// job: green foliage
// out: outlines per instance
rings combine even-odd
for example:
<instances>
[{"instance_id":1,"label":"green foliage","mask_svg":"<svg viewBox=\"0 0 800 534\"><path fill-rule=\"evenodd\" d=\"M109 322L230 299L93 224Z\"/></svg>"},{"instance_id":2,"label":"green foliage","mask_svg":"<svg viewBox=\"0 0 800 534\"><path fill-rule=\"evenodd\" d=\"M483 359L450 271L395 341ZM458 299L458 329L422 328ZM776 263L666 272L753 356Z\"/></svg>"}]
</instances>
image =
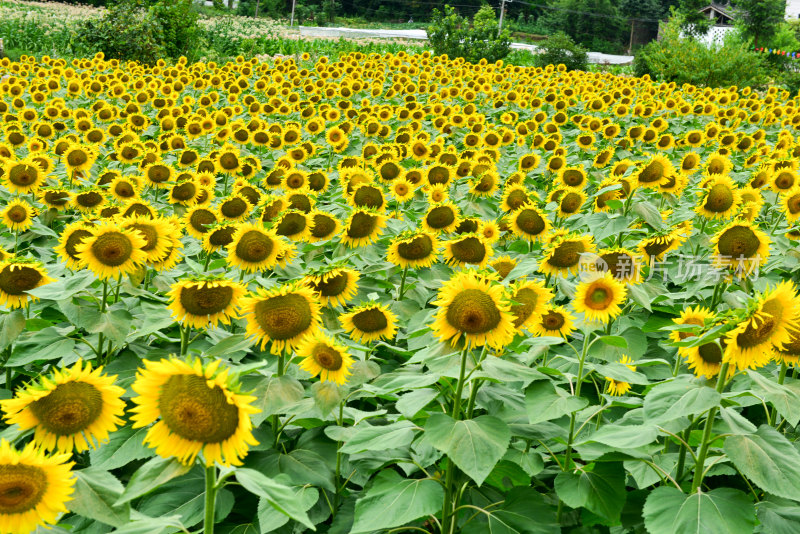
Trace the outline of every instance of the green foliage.
<instances>
[{"instance_id":1,"label":"green foliage","mask_svg":"<svg viewBox=\"0 0 800 534\"><path fill-rule=\"evenodd\" d=\"M452 58L463 58L468 61L476 63L482 59L490 62L494 62L507 56L510 50L510 37L507 30L499 31L498 22L493 9L487 5L483 6L476 14L471 24L466 18L459 15L454 8L446 5L443 13L438 10L434 10L432 23L427 29L429 42L437 55L445 54Z\"/></svg>"},{"instance_id":2,"label":"green foliage","mask_svg":"<svg viewBox=\"0 0 800 534\"><path fill-rule=\"evenodd\" d=\"M161 29L152 12L143 9L142 0L121 0L111 6L102 18L85 20L78 28L77 37L82 46L89 50L102 51L107 58L134 60L150 64L154 63L165 54Z\"/></svg>"},{"instance_id":3,"label":"green foliage","mask_svg":"<svg viewBox=\"0 0 800 534\"><path fill-rule=\"evenodd\" d=\"M617 2L610 0L558 0L552 4L553 9L549 10L541 17L543 26L549 28L550 33L561 32L566 33L576 42L595 51L610 53L617 53L622 52L623 44L627 44L628 30L627 17L621 14L617 6Z\"/></svg>"},{"instance_id":4,"label":"green foliage","mask_svg":"<svg viewBox=\"0 0 800 534\"><path fill-rule=\"evenodd\" d=\"M699 11L710 3L706 0L680 0L678 9L673 11L673 15L677 17L680 22L680 26L683 31L694 36L700 36L705 35L713 24L713 21Z\"/></svg>"},{"instance_id":5,"label":"green foliage","mask_svg":"<svg viewBox=\"0 0 800 534\"><path fill-rule=\"evenodd\" d=\"M186 56L191 59L191 53L196 44L199 32L197 24L197 14L193 9L192 0L160 0L151 7L150 11L161 30L162 45L167 56L171 58Z\"/></svg>"},{"instance_id":6,"label":"green foliage","mask_svg":"<svg viewBox=\"0 0 800 534\"><path fill-rule=\"evenodd\" d=\"M587 70L587 52L584 48L577 44L565 33L559 32L545 40L537 43L540 53L536 55L536 62L540 66L564 64L568 70Z\"/></svg>"},{"instance_id":7,"label":"green foliage","mask_svg":"<svg viewBox=\"0 0 800 534\"><path fill-rule=\"evenodd\" d=\"M767 66L761 55L752 52L747 45L734 38L728 39L722 44L707 46L694 39L681 37L682 20L674 17L665 28L661 40L652 42L640 49L635 58L634 69L637 76L650 75L653 79L681 84L686 83L714 87L734 85L739 86L763 86L767 79Z\"/></svg>"},{"instance_id":8,"label":"green foliage","mask_svg":"<svg viewBox=\"0 0 800 534\"><path fill-rule=\"evenodd\" d=\"M786 0L734 0L733 4L737 12L736 22L741 29L744 37L753 39L755 46L771 39L776 33L784 17Z\"/></svg>"}]
</instances>

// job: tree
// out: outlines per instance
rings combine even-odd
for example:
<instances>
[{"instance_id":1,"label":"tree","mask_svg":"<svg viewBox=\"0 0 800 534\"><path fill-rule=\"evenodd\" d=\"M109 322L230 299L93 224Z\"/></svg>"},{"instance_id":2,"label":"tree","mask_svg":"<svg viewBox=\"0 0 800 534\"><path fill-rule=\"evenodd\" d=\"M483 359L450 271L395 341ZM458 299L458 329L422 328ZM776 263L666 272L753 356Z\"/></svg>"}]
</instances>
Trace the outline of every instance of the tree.
<instances>
[{"instance_id":1,"label":"tree","mask_svg":"<svg viewBox=\"0 0 800 534\"><path fill-rule=\"evenodd\" d=\"M471 25L469 20L457 14L454 8L446 4L444 14L434 8L431 25L427 29L428 38L431 45L437 55L446 54L452 58L460 57L475 64L483 58L492 63L506 56L510 50L510 36L507 30L503 30L498 36L499 25L494 10L488 5L481 7Z\"/></svg>"},{"instance_id":2,"label":"tree","mask_svg":"<svg viewBox=\"0 0 800 534\"><path fill-rule=\"evenodd\" d=\"M737 12L737 24L740 28L744 37L753 39L755 45L758 45L759 41L766 41L772 38L783 21L786 7L786 0L734 0L733 4Z\"/></svg>"},{"instance_id":3,"label":"tree","mask_svg":"<svg viewBox=\"0 0 800 534\"><path fill-rule=\"evenodd\" d=\"M713 20L709 19L706 15L700 12L701 9L707 7L709 3L707 0L680 0L679 8L673 13L679 17L680 23L680 29L687 33L696 37L705 35L713 24Z\"/></svg>"}]
</instances>

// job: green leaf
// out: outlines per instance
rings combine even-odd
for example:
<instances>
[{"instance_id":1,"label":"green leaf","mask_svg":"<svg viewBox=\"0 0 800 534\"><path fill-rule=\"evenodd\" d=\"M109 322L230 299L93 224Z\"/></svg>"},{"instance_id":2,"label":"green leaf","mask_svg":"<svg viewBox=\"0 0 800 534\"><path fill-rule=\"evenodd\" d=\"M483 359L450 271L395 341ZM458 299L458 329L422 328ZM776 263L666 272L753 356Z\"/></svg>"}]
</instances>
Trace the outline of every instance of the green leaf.
<instances>
[{"instance_id":1,"label":"green leaf","mask_svg":"<svg viewBox=\"0 0 800 534\"><path fill-rule=\"evenodd\" d=\"M148 432L148 428L132 429L129 424L111 433L108 442L90 452L90 458L93 467L109 470L117 469L132 461L152 456L153 450L143 444L143 440Z\"/></svg>"},{"instance_id":2,"label":"green leaf","mask_svg":"<svg viewBox=\"0 0 800 534\"><path fill-rule=\"evenodd\" d=\"M5 314L0 321L0 350L3 350L16 340L20 333L25 330L26 320L23 312L20 308Z\"/></svg>"},{"instance_id":3,"label":"green leaf","mask_svg":"<svg viewBox=\"0 0 800 534\"><path fill-rule=\"evenodd\" d=\"M591 471L569 472L562 472L556 476L554 484L557 495L564 503L573 508L579 508L584 507L597 515L614 522L618 521L625 502L625 471L621 462L597 462Z\"/></svg>"},{"instance_id":4,"label":"green leaf","mask_svg":"<svg viewBox=\"0 0 800 534\"><path fill-rule=\"evenodd\" d=\"M85 517L113 526L118 527L126 525L130 518L130 504L114 504L123 492L123 486L118 479L108 472L94 467L82 470L74 471L76 477L75 484L75 491L68 505L70 511Z\"/></svg>"},{"instance_id":5,"label":"green leaf","mask_svg":"<svg viewBox=\"0 0 800 534\"><path fill-rule=\"evenodd\" d=\"M386 425L372 426L365 423L355 426L347 441L341 446L340 451L346 454L358 453L368 451L376 451L407 447L414 439L416 426L410 421L405 420Z\"/></svg>"},{"instance_id":6,"label":"green leaf","mask_svg":"<svg viewBox=\"0 0 800 534\"><path fill-rule=\"evenodd\" d=\"M643 406L645 414L645 419L649 422L657 424L694 414L702 413L719 404L722 396L713 388L700 384L689 377L685 379L676 379L660 383L652 388L645 397Z\"/></svg>"},{"instance_id":7,"label":"green leaf","mask_svg":"<svg viewBox=\"0 0 800 534\"><path fill-rule=\"evenodd\" d=\"M376 476L372 485L355 504L355 518L350 532L353 534L397 527L407 524L422 517L435 514L441 509L444 492L442 486L434 480L403 479L396 471L387 469L382 471Z\"/></svg>"},{"instance_id":8,"label":"green leaf","mask_svg":"<svg viewBox=\"0 0 800 534\"><path fill-rule=\"evenodd\" d=\"M342 400L342 395L337 383L330 382L315 382L311 388L315 403L324 416L330 413Z\"/></svg>"},{"instance_id":9,"label":"green leaf","mask_svg":"<svg viewBox=\"0 0 800 534\"><path fill-rule=\"evenodd\" d=\"M618 424L604 425L581 443L592 442L596 442L605 444L615 448L628 449L640 447L651 443L657 439L658 435L658 431L654 425L637 425L625 426Z\"/></svg>"},{"instance_id":10,"label":"green leaf","mask_svg":"<svg viewBox=\"0 0 800 534\"><path fill-rule=\"evenodd\" d=\"M24 343L19 343L15 346L10 359L6 364L10 367L16 367L26 365L39 360L49 361L58 360L74 354L75 342L73 339L63 337L54 327L48 327L27 338Z\"/></svg>"},{"instance_id":11,"label":"green leaf","mask_svg":"<svg viewBox=\"0 0 800 534\"><path fill-rule=\"evenodd\" d=\"M56 300L63 300L69 298L92 285L94 281L94 274L88 270L79 272L68 278L60 279L52 283L44 285L26 292L41 299Z\"/></svg>"},{"instance_id":12,"label":"green leaf","mask_svg":"<svg viewBox=\"0 0 800 534\"><path fill-rule=\"evenodd\" d=\"M125 344L127 336L131 329L131 324L134 317L125 309L118 308L109 310L102 314L96 324L87 330L91 333L102 333L109 339L113 341L116 345L121 346Z\"/></svg>"},{"instance_id":13,"label":"green leaf","mask_svg":"<svg viewBox=\"0 0 800 534\"><path fill-rule=\"evenodd\" d=\"M187 466L180 463L174 459L166 459L159 457L155 457L140 467L131 477L124 491L115 504L121 504L132 500L146 494L175 477L182 476L190 471L191 466Z\"/></svg>"},{"instance_id":14,"label":"green leaf","mask_svg":"<svg viewBox=\"0 0 800 534\"><path fill-rule=\"evenodd\" d=\"M282 412L290 406L295 404L303 398L305 392L301 383L296 379L287 375L281 376L261 377L252 394L257 397L254 405L263 411L259 414L255 414L254 421L254 425L259 424L265 420L268 416Z\"/></svg>"},{"instance_id":15,"label":"green leaf","mask_svg":"<svg viewBox=\"0 0 800 534\"><path fill-rule=\"evenodd\" d=\"M756 521L755 509L747 494L731 488L718 488L706 493L701 491L688 495L671 486L662 486L651 492L646 501L643 512L646 527L650 534L752 534Z\"/></svg>"},{"instance_id":16,"label":"green leaf","mask_svg":"<svg viewBox=\"0 0 800 534\"><path fill-rule=\"evenodd\" d=\"M769 496L766 500L761 501L756 504L756 510L758 519L760 523L758 532L762 532L766 534L795 534L800 531L800 508L795 501L788 500L773 496Z\"/></svg>"},{"instance_id":17,"label":"green leaf","mask_svg":"<svg viewBox=\"0 0 800 534\"><path fill-rule=\"evenodd\" d=\"M631 211L638 215L648 224L657 230L662 228L664 224L660 211L655 205L647 201L639 200L631 205Z\"/></svg>"},{"instance_id":18,"label":"green leaf","mask_svg":"<svg viewBox=\"0 0 800 534\"><path fill-rule=\"evenodd\" d=\"M546 503L543 495L531 488L515 488L509 491L500 509L493 509L487 514L481 514L474 520L466 524L462 530L462 534L559 534L561 529L557 521L556 511L550 505Z\"/></svg>"},{"instance_id":19,"label":"green leaf","mask_svg":"<svg viewBox=\"0 0 800 534\"><path fill-rule=\"evenodd\" d=\"M753 393L761 397L773 405L779 414L792 426L796 426L800 419L800 412L797 408L800 404L800 394L789 386L780 384L764 377L757 372L752 370L747 373L753 382Z\"/></svg>"},{"instance_id":20,"label":"green leaf","mask_svg":"<svg viewBox=\"0 0 800 534\"><path fill-rule=\"evenodd\" d=\"M510 431L506 423L495 417L487 415L464 421L457 421L445 414L437 413L430 416L425 427L425 440L438 450L445 453L458 467L480 486L497 463L506 453L510 439Z\"/></svg>"},{"instance_id":21,"label":"green leaf","mask_svg":"<svg viewBox=\"0 0 800 534\"><path fill-rule=\"evenodd\" d=\"M236 480L248 491L268 501L270 505L283 514L313 530L316 530L302 506L297 500L295 493L290 487L283 485L255 470L244 468L237 468L235 472Z\"/></svg>"},{"instance_id":22,"label":"green leaf","mask_svg":"<svg viewBox=\"0 0 800 534\"><path fill-rule=\"evenodd\" d=\"M295 449L286 454L274 453L259 463L259 469L266 475L273 478L282 474L288 477L292 484L299 486L309 484L326 489L331 492L335 491L333 479L333 471L328 462L316 452L305 449Z\"/></svg>"},{"instance_id":23,"label":"green leaf","mask_svg":"<svg viewBox=\"0 0 800 534\"><path fill-rule=\"evenodd\" d=\"M257 514L259 522L261 534L272 532L289 522L290 518L278 511L264 498L260 498L259 501ZM295 499L300 503L300 507L306 512L316 503L319 498L319 490L309 487L301 487L296 493Z\"/></svg>"},{"instance_id":24,"label":"green leaf","mask_svg":"<svg viewBox=\"0 0 800 534\"><path fill-rule=\"evenodd\" d=\"M230 353L249 349L253 344L253 339L243 334L234 334L215 344L206 350L206 355L213 358L216 357L224 357Z\"/></svg>"},{"instance_id":25,"label":"green leaf","mask_svg":"<svg viewBox=\"0 0 800 534\"><path fill-rule=\"evenodd\" d=\"M530 425L558 418L586 407L589 403L588 399L571 395L554 385L549 381L538 381L532 383L525 391L525 403Z\"/></svg>"},{"instance_id":26,"label":"green leaf","mask_svg":"<svg viewBox=\"0 0 800 534\"><path fill-rule=\"evenodd\" d=\"M783 435L768 425L761 425L754 434L740 434L727 437L723 446L725 452L740 472L765 491L784 498L800 500L800 453Z\"/></svg>"},{"instance_id":27,"label":"green leaf","mask_svg":"<svg viewBox=\"0 0 800 534\"><path fill-rule=\"evenodd\" d=\"M414 417L417 413L435 399L440 394L437 390L430 388L423 388L406 393L400 396L395 404L395 406L402 415L410 419Z\"/></svg>"},{"instance_id":28,"label":"green leaf","mask_svg":"<svg viewBox=\"0 0 800 534\"><path fill-rule=\"evenodd\" d=\"M600 341L608 345L626 349L628 348L627 340L624 337L618 336L607 335L599 337Z\"/></svg>"}]
</instances>

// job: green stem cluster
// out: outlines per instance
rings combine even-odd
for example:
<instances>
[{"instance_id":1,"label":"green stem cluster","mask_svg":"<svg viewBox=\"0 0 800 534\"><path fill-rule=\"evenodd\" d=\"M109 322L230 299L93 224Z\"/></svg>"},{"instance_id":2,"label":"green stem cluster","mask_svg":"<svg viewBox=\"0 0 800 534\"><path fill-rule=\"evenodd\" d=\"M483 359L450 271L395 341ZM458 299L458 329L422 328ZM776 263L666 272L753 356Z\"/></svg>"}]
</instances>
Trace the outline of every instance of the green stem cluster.
<instances>
[{"instance_id":1,"label":"green stem cluster","mask_svg":"<svg viewBox=\"0 0 800 534\"><path fill-rule=\"evenodd\" d=\"M707 416L704 430L700 447L697 455L693 479L690 493L696 492L701 485L705 474L704 470L705 462L710 444L710 438L714 420L717 413L718 407L715 406L709 409ZM726 362L721 365L716 386L716 391L720 393L724 390L724 388L728 372L728 363Z\"/></svg>"},{"instance_id":2,"label":"green stem cluster","mask_svg":"<svg viewBox=\"0 0 800 534\"><path fill-rule=\"evenodd\" d=\"M450 534L455 528L454 506L453 500L455 495L454 480L456 468L451 459L448 458L447 463L445 477L445 493L442 512L442 526L441 530L442 534ZM465 348L461 353L460 370L452 407L451 416L456 420L461 420L461 403L465 379L466 363L469 349Z\"/></svg>"}]
</instances>

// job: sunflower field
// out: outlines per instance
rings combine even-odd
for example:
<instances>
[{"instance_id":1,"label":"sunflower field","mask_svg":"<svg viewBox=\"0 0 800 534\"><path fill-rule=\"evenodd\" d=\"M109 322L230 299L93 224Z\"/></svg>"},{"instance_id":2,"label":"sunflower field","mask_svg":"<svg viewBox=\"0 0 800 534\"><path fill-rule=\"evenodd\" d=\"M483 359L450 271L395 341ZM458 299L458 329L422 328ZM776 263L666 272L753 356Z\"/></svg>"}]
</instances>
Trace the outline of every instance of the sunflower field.
<instances>
[{"instance_id":1,"label":"sunflower field","mask_svg":"<svg viewBox=\"0 0 800 534\"><path fill-rule=\"evenodd\" d=\"M709 533L800 532L800 455L796 428L800 420L800 300L798 296L800 193L800 98L776 89L682 87L634 77L450 60L428 54L354 52L333 57L142 65L95 58L67 60L47 57L0 60L0 533L297 533Z\"/></svg>"}]
</instances>

